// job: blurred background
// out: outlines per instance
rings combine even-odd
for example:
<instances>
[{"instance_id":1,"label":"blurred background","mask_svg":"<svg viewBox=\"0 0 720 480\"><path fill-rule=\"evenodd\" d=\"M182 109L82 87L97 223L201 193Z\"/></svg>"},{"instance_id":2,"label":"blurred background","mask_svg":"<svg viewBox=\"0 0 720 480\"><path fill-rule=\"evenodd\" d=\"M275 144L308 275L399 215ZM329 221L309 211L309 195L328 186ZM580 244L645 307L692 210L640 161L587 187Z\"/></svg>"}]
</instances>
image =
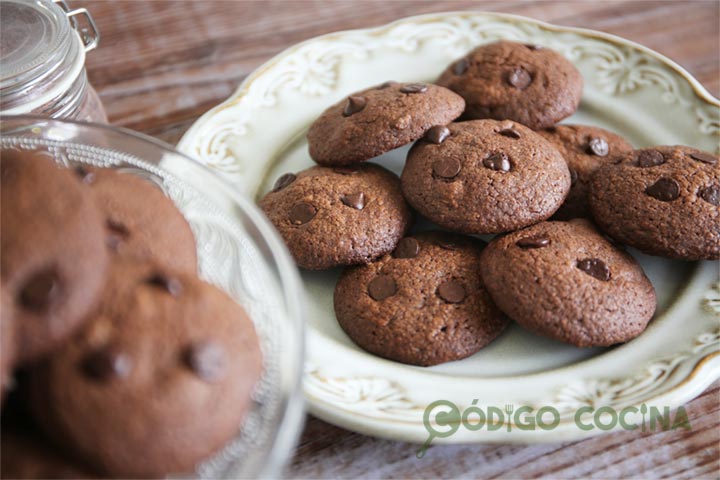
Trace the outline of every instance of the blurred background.
<instances>
[{"instance_id":1,"label":"blurred background","mask_svg":"<svg viewBox=\"0 0 720 480\"><path fill-rule=\"evenodd\" d=\"M68 0L72 7L87 7L102 33L99 49L88 55L88 71L91 82L99 92L111 122L156 136L174 144L198 116L230 95L246 75L280 51L300 41L333 31L378 26L406 16L442 11L479 10L514 13L561 25L591 28L618 35L642 44L671 58L687 69L715 96L720 95L718 46L720 42L720 3L716 0L682 1L445 1L394 0L372 1L336 1L152 0Z\"/></svg>"}]
</instances>

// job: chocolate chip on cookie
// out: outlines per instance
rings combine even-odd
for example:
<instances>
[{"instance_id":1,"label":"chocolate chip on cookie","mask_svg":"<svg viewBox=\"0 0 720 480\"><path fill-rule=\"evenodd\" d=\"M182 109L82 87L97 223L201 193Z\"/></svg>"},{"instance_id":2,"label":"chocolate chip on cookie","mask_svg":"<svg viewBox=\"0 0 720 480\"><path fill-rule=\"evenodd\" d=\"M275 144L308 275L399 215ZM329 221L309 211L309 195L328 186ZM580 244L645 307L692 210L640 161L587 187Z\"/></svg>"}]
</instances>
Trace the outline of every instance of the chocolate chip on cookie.
<instances>
[{"instance_id":1,"label":"chocolate chip on cookie","mask_svg":"<svg viewBox=\"0 0 720 480\"><path fill-rule=\"evenodd\" d=\"M30 380L29 390L33 414L46 434L93 468L111 476L134 478L150 478L189 471L237 435L242 421L252 404L251 394L261 372L262 359L257 337L252 323L242 308L223 292L189 274L169 271L158 265L116 259L100 304L82 330L38 365ZM173 296L149 278L173 278L182 284L182 293Z\"/></svg>"},{"instance_id":2,"label":"chocolate chip on cookie","mask_svg":"<svg viewBox=\"0 0 720 480\"><path fill-rule=\"evenodd\" d=\"M477 234L498 233L514 230L546 219L556 211L564 200L570 188L571 178L566 164L559 152L539 135L528 128L511 121L477 120L448 124L449 135L443 142L421 141L415 144L410 151L401 177L403 192L409 203L419 212L435 223L452 231Z\"/></svg>"},{"instance_id":3,"label":"chocolate chip on cookie","mask_svg":"<svg viewBox=\"0 0 720 480\"><path fill-rule=\"evenodd\" d=\"M359 165L351 170L344 168L313 167L293 175L293 181L288 183L281 176L279 182L287 185L280 189L275 188L259 201L259 205L280 233L300 267L315 270L369 262L378 257L393 250L409 227L412 219L412 213L402 196L399 179L389 171L377 165L368 163Z\"/></svg>"},{"instance_id":4,"label":"chocolate chip on cookie","mask_svg":"<svg viewBox=\"0 0 720 480\"><path fill-rule=\"evenodd\" d=\"M149 181L131 173L121 173L116 170L84 167L80 177L86 180L89 174L93 176L92 182L88 182L88 187L105 218L107 244L112 252L119 255L157 262L172 269L193 273L197 271L197 257L195 239L188 223L173 202L156 186Z\"/></svg>"},{"instance_id":5,"label":"chocolate chip on cookie","mask_svg":"<svg viewBox=\"0 0 720 480\"><path fill-rule=\"evenodd\" d=\"M447 124L461 115L465 106L463 98L445 88L425 83L399 83L391 82L355 93L328 108L311 126L307 135L310 155L318 164L329 166L354 164L372 158L421 138L434 126Z\"/></svg>"},{"instance_id":6,"label":"chocolate chip on cookie","mask_svg":"<svg viewBox=\"0 0 720 480\"><path fill-rule=\"evenodd\" d=\"M618 165L608 165L598 170L592 178L590 202L595 220L602 229L619 242L639 249L649 254L685 260L720 259L720 210L719 206L720 178L720 164L717 156L690 147L678 146L660 146L636 151L625 156Z\"/></svg>"},{"instance_id":7,"label":"chocolate chip on cookie","mask_svg":"<svg viewBox=\"0 0 720 480\"><path fill-rule=\"evenodd\" d=\"M566 161L573 175L572 184L568 197L558 211L554 214L553 219L564 220L579 217L591 217L588 198L589 190L589 183L593 173L601 166L618 162L633 150L632 145L619 135L598 127L578 125L557 125L556 127L538 132L558 149Z\"/></svg>"},{"instance_id":8,"label":"chocolate chip on cookie","mask_svg":"<svg viewBox=\"0 0 720 480\"><path fill-rule=\"evenodd\" d=\"M631 256L615 247L587 220L575 219L569 222L543 222L495 239L483 252L480 267L487 290L500 309L521 325L539 334L581 347L606 346L628 341L643 332L655 311L656 299L653 287L640 266Z\"/></svg>"},{"instance_id":9,"label":"chocolate chip on cookie","mask_svg":"<svg viewBox=\"0 0 720 480\"><path fill-rule=\"evenodd\" d=\"M441 232L430 232L412 235L401 240L395 251L370 264L346 269L337 284L334 295L335 312L341 327L357 345L375 355L409 364L427 366L461 359L473 354L496 338L509 323L492 303L481 281L479 271L480 253L483 243L479 240Z\"/></svg>"},{"instance_id":10,"label":"chocolate chip on cookie","mask_svg":"<svg viewBox=\"0 0 720 480\"><path fill-rule=\"evenodd\" d=\"M48 154L26 150L22 151L6 149L0 152L0 167L2 174L0 228L2 232L0 261L3 291L13 303L13 317L17 362L31 361L48 352L73 333L80 325L99 297L105 278L108 256L105 245L102 216L94 202L88 185L70 169L58 167Z\"/></svg>"},{"instance_id":11,"label":"chocolate chip on cookie","mask_svg":"<svg viewBox=\"0 0 720 480\"><path fill-rule=\"evenodd\" d=\"M466 100L466 108L463 119L477 119L490 118L500 120L507 119L516 121L534 129L547 128L575 112L579 104L582 93L583 81L579 71L563 56L552 50L506 41L501 41L479 47L449 66L436 82L456 92Z\"/></svg>"}]
</instances>

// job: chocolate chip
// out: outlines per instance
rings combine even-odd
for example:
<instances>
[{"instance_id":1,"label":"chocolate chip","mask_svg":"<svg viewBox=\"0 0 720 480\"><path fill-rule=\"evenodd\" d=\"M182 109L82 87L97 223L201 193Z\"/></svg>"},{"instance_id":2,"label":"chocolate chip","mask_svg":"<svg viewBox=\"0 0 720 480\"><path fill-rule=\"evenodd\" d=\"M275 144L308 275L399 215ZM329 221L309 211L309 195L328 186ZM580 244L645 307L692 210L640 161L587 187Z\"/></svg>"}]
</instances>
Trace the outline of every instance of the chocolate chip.
<instances>
[{"instance_id":1,"label":"chocolate chip","mask_svg":"<svg viewBox=\"0 0 720 480\"><path fill-rule=\"evenodd\" d=\"M510 162L508 156L504 153L495 153L488 157L483 160L483 165L487 168L497 171L508 172L511 168Z\"/></svg>"},{"instance_id":2,"label":"chocolate chip","mask_svg":"<svg viewBox=\"0 0 720 480\"><path fill-rule=\"evenodd\" d=\"M218 344L211 341L203 341L191 345L185 350L183 358L186 366L202 379L209 382L213 382L219 380L224 376L226 363L224 349Z\"/></svg>"},{"instance_id":3,"label":"chocolate chip","mask_svg":"<svg viewBox=\"0 0 720 480\"><path fill-rule=\"evenodd\" d=\"M115 378L124 378L128 376L132 369L132 363L129 357L115 348L109 347L89 353L82 360L81 367L84 374L90 378L97 381L106 381Z\"/></svg>"},{"instance_id":4,"label":"chocolate chip","mask_svg":"<svg viewBox=\"0 0 720 480\"><path fill-rule=\"evenodd\" d=\"M276 181L272 189L272 192L276 192L281 190L285 188L291 184L296 180L297 176L292 173L286 173L279 177Z\"/></svg>"},{"instance_id":5,"label":"chocolate chip","mask_svg":"<svg viewBox=\"0 0 720 480\"><path fill-rule=\"evenodd\" d=\"M510 128L506 128L499 131L498 133L503 136L511 138L519 139L520 137L520 133L515 130L511 127Z\"/></svg>"},{"instance_id":6,"label":"chocolate chip","mask_svg":"<svg viewBox=\"0 0 720 480\"><path fill-rule=\"evenodd\" d=\"M576 183L578 179L578 175L575 169L569 167L569 171L571 180L571 185L575 184Z\"/></svg>"},{"instance_id":7,"label":"chocolate chip","mask_svg":"<svg viewBox=\"0 0 720 480\"><path fill-rule=\"evenodd\" d=\"M297 225L302 225L310 221L314 218L317 213L317 209L312 205L308 203L302 202L294 205L291 209L289 213L289 217L292 224Z\"/></svg>"},{"instance_id":8,"label":"chocolate chip","mask_svg":"<svg viewBox=\"0 0 720 480\"><path fill-rule=\"evenodd\" d=\"M130 233L126 226L122 223L107 217L106 222L106 227L109 231L109 235L106 239L106 245L111 249L117 252L121 243L127 239L130 235Z\"/></svg>"},{"instance_id":9,"label":"chocolate chip","mask_svg":"<svg viewBox=\"0 0 720 480\"><path fill-rule=\"evenodd\" d=\"M671 201L677 199L679 196L679 185L673 178L662 177L653 184L645 189L645 194L662 201Z\"/></svg>"},{"instance_id":10,"label":"chocolate chip","mask_svg":"<svg viewBox=\"0 0 720 480\"><path fill-rule=\"evenodd\" d=\"M455 62L453 66L453 73L458 76L464 74L468 69L470 65L469 59L465 58L461 58L461 59Z\"/></svg>"},{"instance_id":11,"label":"chocolate chip","mask_svg":"<svg viewBox=\"0 0 720 480\"><path fill-rule=\"evenodd\" d=\"M459 281L455 280L448 280L440 285L437 290L438 296L449 303L460 303L465 299L466 295L465 289Z\"/></svg>"},{"instance_id":12,"label":"chocolate chip","mask_svg":"<svg viewBox=\"0 0 720 480\"><path fill-rule=\"evenodd\" d=\"M127 227L123 223L110 218L106 219L106 225L107 229L116 234L124 238L129 237L130 233Z\"/></svg>"},{"instance_id":13,"label":"chocolate chip","mask_svg":"<svg viewBox=\"0 0 720 480\"><path fill-rule=\"evenodd\" d=\"M445 126L437 125L430 128L427 132L425 136L430 142L437 144L441 144L446 138L450 136L450 130Z\"/></svg>"},{"instance_id":14,"label":"chocolate chip","mask_svg":"<svg viewBox=\"0 0 720 480\"><path fill-rule=\"evenodd\" d=\"M76 166L74 170L77 175L81 180L84 184L92 184L95 180L96 176L94 172L89 171L82 166Z\"/></svg>"},{"instance_id":15,"label":"chocolate chip","mask_svg":"<svg viewBox=\"0 0 720 480\"><path fill-rule=\"evenodd\" d=\"M447 241L441 241L436 244L441 248L447 250L455 251L460 249L459 245L455 243Z\"/></svg>"},{"instance_id":16,"label":"chocolate chip","mask_svg":"<svg viewBox=\"0 0 720 480\"><path fill-rule=\"evenodd\" d=\"M526 88L532 83L533 79L528 71L522 67L517 67L508 74L507 80L510 85L520 90L524 90Z\"/></svg>"},{"instance_id":17,"label":"chocolate chip","mask_svg":"<svg viewBox=\"0 0 720 480\"><path fill-rule=\"evenodd\" d=\"M609 146L606 140L602 138L598 137L594 137L589 140L587 147L587 153L598 156L603 157L607 156L609 152Z\"/></svg>"},{"instance_id":18,"label":"chocolate chip","mask_svg":"<svg viewBox=\"0 0 720 480\"><path fill-rule=\"evenodd\" d=\"M715 206L720 206L720 186L716 185L712 185L701 190L698 195L701 198L707 202Z\"/></svg>"},{"instance_id":19,"label":"chocolate chip","mask_svg":"<svg viewBox=\"0 0 720 480\"><path fill-rule=\"evenodd\" d=\"M157 273L147 279L147 283L154 286L164 289L165 291L173 296L177 296L181 294L183 290L183 286L179 279L159 273Z\"/></svg>"},{"instance_id":20,"label":"chocolate chip","mask_svg":"<svg viewBox=\"0 0 720 480\"><path fill-rule=\"evenodd\" d=\"M545 237L541 236L532 236L530 237L524 237L520 239L516 242L516 245L523 249L532 249L541 248L547 246L551 243L549 239Z\"/></svg>"},{"instance_id":21,"label":"chocolate chip","mask_svg":"<svg viewBox=\"0 0 720 480\"><path fill-rule=\"evenodd\" d=\"M362 210L365 205L365 195L362 191L358 193L355 193L341 196L341 200L343 204L350 207L358 210Z\"/></svg>"},{"instance_id":22,"label":"chocolate chip","mask_svg":"<svg viewBox=\"0 0 720 480\"><path fill-rule=\"evenodd\" d=\"M708 164L713 165L717 163L718 157L705 152L695 152L688 155L695 160Z\"/></svg>"},{"instance_id":23,"label":"chocolate chip","mask_svg":"<svg viewBox=\"0 0 720 480\"><path fill-rule=\"evenodd\" d=\"M525 44L524 46L530 50L533 51L539 50L543 49L543 47L539 45L531 44Z\"/></svg>"},{"instance_id":24,"label":"chocolate chip","mask_svg":"<svg viewBox=\"0 0 720 480\"><path fill-rule=\"evenodd\" d=\"M398 84L398 82L392 81L387 81L377 86L379 87L376 87L377 90L381 90L386 89L390 87Z\"/></svg>"},{"instance_id":25,"label":"chocolate chip","mask_svg":"<svg viewBox=\"0 0 720 480\"><path fill-rule=\"evenodd\" d=\"M347 117L352 115L361 111L366 107L367 101L365 97L359 96L349 96L346 105L343 111L343 116Z\"/></svg>"},{"instance_id":26,"label":"chocolate chip","mask_svg":"<svg viewBox=\"0 0 720 480\"><path fill-rule=\"evenodd\" d=\"M427 85L422 83L410 83L405 85L400 88L400 92L408 94L419 93L425 93L428 89Z\"/></svg>"},{"instance_id":27,"label":"chocolate chip","mask_svg":"<svg viewBox=\"0 0 720 480\"><path fill-rule=\"evenodd\" d=\"M25 284L21 290L19 300L21 305L28 310L39 311L45 311L59 298L61 289L58 274L54 269L47 269L34 274L30 278Z\"/></svg>"},{"instance_id":28,"label":"chocolate chip","mask_svg":"<svg viewBox=\"0 0 720 480\"><path fill-rule=\"evenodd\" d=\"M359 167L355 166L340 166L342 167L338 167L332 168L333 172L343 175L352 175L358 172L359 171Z\"/></svg>"},{"instance_id":29,"label":"chocolate chip","mask_svg":"<svg viewBox=\"0 0 720 480\"><path fill-rule=\"evenodd\" d=\"M636 153L637 166L644 168L660 165L666 162L666 161L662 153L656 150L641 150Z\"/></svg>"},{"instance_id":30,"label":"chocolate chip","mask_svg":"<svg viewBox=\"0 0 720 480\"><path fill-rule=\"evenodd\" d=\"M579 260L576 265L578 269L591 276L602 281L609 281L611 277L611 273L609 268L602 260L595 258L586 258L588 259Z\"/></svg>"},{"instance_id":31,"label":"chocolate chip","mask_svg":"<svg viewBox=\"0 0 720 480\"><path fill-rule=\"evenodd\" d=\"M377 301L380 301L396 294L397 288L394 280L391 276L382 274L375 277L368 285L368 293L370 297Z\"/></svg>"},{"instance_id":32,"label":"chocolate chip","mask_svg":"<svg viewBox=\"0 0 720 480\"><path fill-rule=\"evenodd\" d=\"M452 158L446 159L441 159L434 162L432 167L434 176L437 177L447 179L451 179L457 176L461 169L461 165L459 161Z\"/></svg>"},{"instance_id":33,"label":"chocolate chip","mask_svg":"<svg viewBox=\"0 0 720 480\"><path fill-rule=\"evenodd\" d=\"M417 240L411 237L405 237L399 241L392 255L394 258L403 259L413 258L417 256L420 250L419 244Z\"/></svg>"}]
</instances>

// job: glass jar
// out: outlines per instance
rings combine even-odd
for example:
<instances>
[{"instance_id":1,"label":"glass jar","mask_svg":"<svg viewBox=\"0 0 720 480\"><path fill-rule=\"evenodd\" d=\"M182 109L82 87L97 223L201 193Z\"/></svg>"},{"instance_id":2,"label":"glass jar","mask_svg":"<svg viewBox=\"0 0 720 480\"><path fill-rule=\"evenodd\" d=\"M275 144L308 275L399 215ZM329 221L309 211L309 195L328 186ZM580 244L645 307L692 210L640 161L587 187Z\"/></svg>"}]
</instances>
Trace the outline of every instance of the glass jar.
<instances>
[{"instance_id":1,"label":"glass jar","mask_svg":"<svg viewBox=\"0 0 720 480\"><path fill-rule=\"evenodd\" d=\"M85 54L98 46L99 34L91 16L85 8L70 10L63 0L0 0L0 113L13 115L31 113L54 118L62 118L107 123L106 113L96 92L88 82L85 66Z\"/></svg>"}]
</instances>

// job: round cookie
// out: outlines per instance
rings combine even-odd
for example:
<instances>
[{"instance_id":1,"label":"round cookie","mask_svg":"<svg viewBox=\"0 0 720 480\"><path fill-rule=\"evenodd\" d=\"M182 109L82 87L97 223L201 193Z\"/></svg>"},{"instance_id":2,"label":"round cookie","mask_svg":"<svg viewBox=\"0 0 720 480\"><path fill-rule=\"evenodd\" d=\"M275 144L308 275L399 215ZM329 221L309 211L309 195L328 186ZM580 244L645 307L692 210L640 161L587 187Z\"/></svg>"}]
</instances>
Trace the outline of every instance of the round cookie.
<instances>
[{"instance_id":1,"label":"round cookie","mask_svg":"<svg viewBox=\"0 0 720 480\"><path fill-rule=\"evenodd\" d=\"M0 216L1 246L0 271L3 287L13 301L17 363L30 361L49 351L73 332L95 304L104 285L108 254L105 246L102 217L85 185L68 169L57 166L46 153L28 151L2 150L0 164L2 182L0 191L2 212Z\"/></svg>"},{"instance_id":2,"label":"round cookie","mask_svg":"<svg viewBox=\"0 0 720 480\"><path fill-rule=\"evenodd\" d=\"M560 207L570 189L571 179L567 165L559 152L539 135L526 127L511 121L478 120L451 124L445 128L441 141L430 135L415 144L410 151L401 177L403 192L409 203L420 213L439 225L453 231L476 234L500 233L517 229L547 219Z\"/></svg>"},{"instance_id":3,"label":"round cookie","mask_svg":"<svg viewBox=\"0 0 720 480\"><path fill-rule=\"evenodd\" d=\"M588 197L589 193L589 183L593 173L603 165L616 163L633 150L633 146L621 136L599 127L579 125L558 125L538 132L558 149L567 162L571 174L572 184L568 197L558 211L554 214L553 219L558 220L566 220L579 217L587 218L591 217Z\"/></svg>"},{"instance_id":4,"label":"round cookie","mask_svg":"<svg viewBox=\"0 0 720 480\"><path fill-rule=\"evenodd\" d=\"M333 166L354 164L377 156L422 137L432 126L447 124L461 115L466 104L461 97L447 89L432 84L387 82L355 93L328 108L310 127L307 136L310 156L320 165Z\"/></svg>"},{"instance_id":5,"label":"round cookie","mask_svg":"<svg viewBox=\"0 0 720 480\"><path fill-rule=\"evenodd\" d=\"M196 273L198 263L194 236L185 218L170 199L155 185L151 181L130 173L122 173L116 170L86 167L76 167L76 174L89 186L97 204L104 216L108 247L121 256L149 260L176 270L191 273Z\"/></svg>"},{"instance_id":6,"label":"round cookie","mask_svg":"<svg viewBox=\"0 0 720 480\"><path fill-rule=\"evenodd\" d=\"M509 322L492 302L482 283L479 272L482 241L468 237L438 232L427 232L403 238L393 252L368 265L352 267L345 270L336 286L334 294L334 307L339 324L352 340L363 349L378 356L413 365L428 366L461 359L472 355L497 337Z\"/></svg>"},{"instance_id":7,"label":"round cookie","mask_svg":"<svg viewBox=\"0 0 720 480\"><path fill-rule=\"evenodd\" d=\"M655 311L656 299L653 287L640 266L630 255L615 247L585 219L575 219L569 222L545 222L494 239L482 253L480 268L487 290L500 309L519 324L539 334L580 347L606 346L628 341L643 332Z\"/></svg>"},{"instance_id":8,"label":"round cookie","mask_svg":"<svg viewBox=\"0 0 720 480\"><path fill-rule=\"evenodd\" d=\"M437 83L459 93L467 101L463 119L479 119L486 118L514 120L533 129L540 129L549 127L575 112L580 102L583 86L582 76L572 63L558 53L548 48L505 41L501 41L478 47L462 58L452 63L441 75Z\"/></svg>"},{"instance_id":9,"label":"round cookie","mask_svg":"<svg viewBox=\"0 0 720 480\"><path fill-rule=\"evenodd\" d=\"M297 174L285 174L277 180L273 189L260 200L259 205L278 230L300 267L313 270L326 269L338 266L366 263L392 250L411 224L413 215L402 195L399 179L394 174L380 166L368 163L355 166L338 168L312 167Z\"/></svg>"},{"instance_id":10,"label":"round cookie","mask_svg":"<svg viewBox=\"0 0 720 480\"><path fill-rule=\"evenodd\" d=\"M681 146L661 146L634 151L619 164L603 167L594 174L591 183L590 203L595 220L602 229L619 242L639 249L649 254L684 260L716 260L720 258L720 163L717 156L694 148Z\"/></svg>"},{"instance_id":11,"label":"round cookie","mask_svg":"<svg viewBox=\"0 0 720 480\"><path fill-rule=\"evenodd\" d=\"M15 479L65 479L100 478L96 475L91 473L84 467L69 459L65 458L58 454L52 446L48 445L46 441L34 432L30 435L26 430L20 431L9 431L4 427L1 435L0 478Z\"/></svg>"},{"instance_id":12,"label":"round cookie","mask_svg":"<svg viewBox=\"0 0 720 480\"><path fill-rule=\"evenodd\" d=\"M38 366L30 380L31 409L38 423L56 444L62 445L96 469L112 476L152 478L156 476L189 471L237 435L246 412L251 408L251 394L261 372L261 353L253 325L242 308L220 290L190 275L173 273L150 264L114 262L112 274L100 305L85 328Z\"/></svg>"}]
</instances>

